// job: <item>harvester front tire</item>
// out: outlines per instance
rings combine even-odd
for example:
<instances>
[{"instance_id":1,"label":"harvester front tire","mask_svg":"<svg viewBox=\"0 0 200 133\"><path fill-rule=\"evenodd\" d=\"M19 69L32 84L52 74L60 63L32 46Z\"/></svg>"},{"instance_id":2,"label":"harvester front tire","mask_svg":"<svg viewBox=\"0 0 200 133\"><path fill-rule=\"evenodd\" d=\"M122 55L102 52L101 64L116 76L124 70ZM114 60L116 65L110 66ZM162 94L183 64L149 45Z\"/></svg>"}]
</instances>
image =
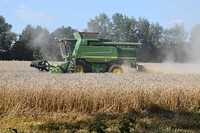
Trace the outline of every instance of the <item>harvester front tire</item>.
<instances>
[{"instance_id":1,"label":"harvester front tire","mask_svg":"<svg viewBox=\"0 0 200 133\"><path fill-rule=\"evenodd\" d=\"M77 60L76 63L76 72L81 73L87 73L91 71L91 70L88 64L83 60Z\"/></svg>"},{"instance_id":2,"label":"harvester front tire","mask_svg":"<svg viewBox=\"0 0 200 133\"><path fill-rule=\"evenodd\" d=\"M118 74L123 73L122 67L119 65L113 65L109 68L108 72L110 73L114 73Z\"/></svg>"}]
</instances>

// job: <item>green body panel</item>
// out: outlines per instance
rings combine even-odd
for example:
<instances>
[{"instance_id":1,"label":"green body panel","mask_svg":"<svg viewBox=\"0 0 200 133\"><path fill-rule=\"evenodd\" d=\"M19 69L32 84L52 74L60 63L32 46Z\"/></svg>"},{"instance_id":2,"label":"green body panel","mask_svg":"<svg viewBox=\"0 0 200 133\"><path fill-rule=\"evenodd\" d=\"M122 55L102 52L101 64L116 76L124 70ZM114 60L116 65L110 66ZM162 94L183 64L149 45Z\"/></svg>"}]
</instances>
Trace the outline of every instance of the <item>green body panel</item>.
<instances>
[{"instance_id":1,"label":"green body panel","mask_svg":"<svg viewBox=\"0 0 200 133\"><path fill-rule=\"evenodd\" d=\"M87 61L88 62L92 62L105 63L110 62L114 60L117 60L118 58L118 52L116 47L106 46L105 47L99 46L80 46L78 51L77 58L83 59Z\"/></svg>"},{"instance_id":2,"label":"green body panel","mask_svg":"<svg viewBox=\"0 0 200 133\"><path fill-rule=\"evenodd\" d=\"M53 66L52 64L50 67L50 72L53 73L64 73L69 69L71 68L68 67L69 63L68 61L64 63L63 63L60 65Z\"/></svg>"},{"instance_id":3,"label":"green body panel","mask_svg":"<svg viewBox=\"0 0 200 133\"><path fill-rule=\"evenodd\" d=\"M100 73L101 72L106 72L107 66L106 64L98 63L91 63L91 71L94 72Z\"/></svg>"},{"instance_id":4,"label":"green body panel","mask_svg":"<svg viewBox=\"0 0 200 133\"><path fill-rule=\"evenodd\" d=\"M134 48L117 48L119 57L123 57L123 58L127 57L127 59L137 58L136 57L136 49Z\"/></svg>"},{"instance_id":5,"label":"green body panel","mask_svg":"<svg viewBox=\"0 0 200 133\"><path fill-rule=\"evenodd\" d=\"M63 73L63 72L60 67L57 67L51 66L51 68L50 72L53 73Z\"/></svg>"},{"instance_id":6,"label":"green body panel","mask_svg":"<svg viewBox=\"0 0 200 133\"><path fill-rule=\"evenodd\" d=\"M79 38L76 42L74 49L72 53L72 60L75 61L77 57L78 52L81 42L81 40Z\"/></svg>"}]
</instances>

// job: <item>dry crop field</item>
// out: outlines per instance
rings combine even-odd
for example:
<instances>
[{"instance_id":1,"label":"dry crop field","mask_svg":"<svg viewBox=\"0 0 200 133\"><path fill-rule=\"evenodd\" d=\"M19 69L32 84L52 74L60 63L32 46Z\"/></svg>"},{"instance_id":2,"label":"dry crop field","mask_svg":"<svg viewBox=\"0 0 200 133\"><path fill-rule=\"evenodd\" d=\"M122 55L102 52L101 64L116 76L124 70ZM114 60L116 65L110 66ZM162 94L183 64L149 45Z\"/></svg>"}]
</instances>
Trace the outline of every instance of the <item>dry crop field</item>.
<instances>
[{"instance_id":1,"label":"dry crop field","mask_svg":"<svg viewBox=\"0 0 200 133\"><path fill-rule=\"evenodd\" d=\"M0 132L11 132L15 131L22 132L85 132L101 130L107 132L118 132L123 130L133 132L142 132L146 131L151 132L198 132L200 129L200 118L199 114L200 100L200 65L196 64L142 64L146 67L144 72L136 72L131 70L121 74L112 74L108 73L94 74L91 73L87 74L53 74L39 71L28 66L30 62L22 61L0 61Z\"/></svg>"}]
</instances>

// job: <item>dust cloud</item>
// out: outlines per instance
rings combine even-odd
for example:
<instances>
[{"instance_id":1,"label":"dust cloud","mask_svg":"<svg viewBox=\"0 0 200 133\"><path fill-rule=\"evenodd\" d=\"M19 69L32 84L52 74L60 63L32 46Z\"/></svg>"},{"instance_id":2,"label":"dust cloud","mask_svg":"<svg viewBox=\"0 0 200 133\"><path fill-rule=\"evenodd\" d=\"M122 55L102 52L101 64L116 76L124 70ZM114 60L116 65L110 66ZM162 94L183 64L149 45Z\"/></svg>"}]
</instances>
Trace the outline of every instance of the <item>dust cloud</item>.
<instances>
[{"instance_id":1,"label":"dust cloud","mask_svg":"<svg viewBox=\"0 0 200 133\"><path fill-rule=\"evenodd\" d=\"M42 54L42 59L54 61L58 60L59 52L59 51L56 46L52 46L55 45L56 45L56 41L54 39L52 43L51 39L52 40L50 37L49 33L47 31L44 30L40 31L36 32L36 33L33 40L33 48L40 51L38 52Z\"/></svg>"},{"instance_id":2,"label":"dust cloud","mask_svg":"<svg viewBox=\"0 0 200 133\"><path fill-rule=\"evenodd\" d=\"M200 74L200 64L194 63L141 63L141 65L143 65L144 72L151 73L165 73L182 74Z\"/></svg>"},{"instance_id":3,"label":"dust cloud","mask_svg":"<svg viewBox=\"0 0 200 133\"><path fill-rule=\"evenodd\" d=\"M187 53L188 57L190 57L188 62L195 63L200 63L200 51L199 53L200 47L200 36L199 38L200 34L200 25L196 25L196 27L195 25L193 29L192 29L190 41L191 41L189 48L187 49Z\"/></svg>"},{"instance_id":4,"label":"dust cloud","mask_svg":"<svg viewBox=\"0 0 200 133\"><path fill-rule=\"evenodd\" d=\"M188 37L187 41L180 45L177 49L173 49L173 51L163 51L163 54L165 57L162 63L149 63L143 64L144 69L149 72L164 73L200 73L200 51L199 53L200 47L200 36L199 38L200 32L200 25L196 25L196 27L195 25L191 31L190 36L191 37ZM181 34L178 36L182 36ZM181 40L176 40L179 41Z\"/></svg>"}]
</instances>

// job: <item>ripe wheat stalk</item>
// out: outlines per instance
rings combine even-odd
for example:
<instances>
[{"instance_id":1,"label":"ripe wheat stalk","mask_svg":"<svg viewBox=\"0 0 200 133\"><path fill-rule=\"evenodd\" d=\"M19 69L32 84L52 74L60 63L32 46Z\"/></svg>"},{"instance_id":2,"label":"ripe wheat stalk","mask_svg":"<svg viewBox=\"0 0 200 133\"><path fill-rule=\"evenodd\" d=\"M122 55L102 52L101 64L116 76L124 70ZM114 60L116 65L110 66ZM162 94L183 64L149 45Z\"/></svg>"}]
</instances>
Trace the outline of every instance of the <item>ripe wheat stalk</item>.
<instances>
[{"instance_id":1,"label":"ripe wheat stalk","mask_svg":"<svg viewBox=\"0 0 200 133\"><path fill-rule=\"evenodd\" d=\"M180 112L178 111L194 112L196 108L198 108L200 104L200 74L178 74L148 73L142 72L126 73L118 75L105 73L101 74L55 74L40 72L28 66L28 62L0 62L0 75L1 73L0 82L0 115L11 115L35 112L59 112L63 113L68 112L78 112L93 113L97 112L104 113L126 113L132 111L140 112L149 109L152 105L156 105L164 109L171 111Z\"/></svg>"}]
</instances>

